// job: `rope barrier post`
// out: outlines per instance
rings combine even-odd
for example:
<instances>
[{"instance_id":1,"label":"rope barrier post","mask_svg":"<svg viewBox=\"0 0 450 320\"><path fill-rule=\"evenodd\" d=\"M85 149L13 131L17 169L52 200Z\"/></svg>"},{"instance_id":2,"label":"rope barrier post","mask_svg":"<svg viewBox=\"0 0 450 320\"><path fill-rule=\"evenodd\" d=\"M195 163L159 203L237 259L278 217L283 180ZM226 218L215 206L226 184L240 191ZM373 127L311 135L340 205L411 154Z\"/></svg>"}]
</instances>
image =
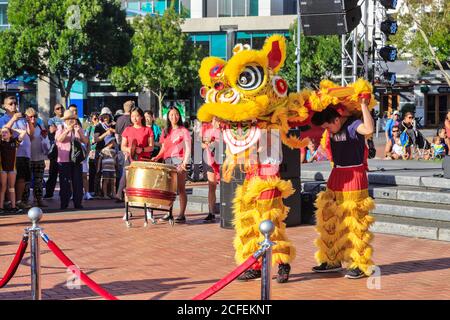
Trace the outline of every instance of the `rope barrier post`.
<instances>
[{"instance_id":1,"label":"rope barrier post","mask_svg":"<svg viewBox=\"0 0 450 320\"><path fill-rule=\"evenodd\" d=\"M261 300L270 300L271 294L271 276L272 254L272 246L275 244L269 239L274 230L275 226L271 220L265 220L261 222L259 227L260 231L265 237L264 241L260 244L264 252L262 259L262 264L261 287Z\"/></svg>"},{"instance_id":2,"label":"rope barrier post","mask_svg":"<svg viewBox=\"0 0 450 320\"><path fill-rule=\"evenodd\" d=\"M40 253L39 240L42 229L38 226L38 222L42 219L43 213L41 209L37 207L32 207L28 212L28 217L32 223L32 227L27 229L30 235L31 249L30 247L31 257L31 288L32 300L41 300L40 274Z\"/></svg>"}]
</instances>

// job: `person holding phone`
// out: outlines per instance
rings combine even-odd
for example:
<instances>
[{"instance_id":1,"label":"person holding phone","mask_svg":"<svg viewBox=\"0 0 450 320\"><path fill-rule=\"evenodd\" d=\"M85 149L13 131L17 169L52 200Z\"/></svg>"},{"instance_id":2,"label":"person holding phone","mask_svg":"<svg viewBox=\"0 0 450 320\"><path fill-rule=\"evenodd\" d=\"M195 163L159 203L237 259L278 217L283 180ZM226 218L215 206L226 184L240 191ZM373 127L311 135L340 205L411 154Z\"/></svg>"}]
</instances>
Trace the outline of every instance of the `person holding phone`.
<instances>
[{"instance_id":1,"label":"person holding phone","mask_svg":"<svg viewBox=\"0 0 450 320\"><path fill-rule=\"evenodd\" d=\"M15 96L9 96L4 99L4 106L6 113L0 119L0 128L5 128L17 130L22 130L27 132L22 141L18 147L16 157L16 165L17 173L15 186L16 192L16 206L21 209L27 209L31 208L30 204L28 203L29 191L31 179L31 166L30 162L31 154L31 150L30 129L33 130L28 124L22 113L18 109L18 103Z\"/></svg>"},{"instance_id":2,"label":"person holding phone","mask_svg":"<svg viewBox=\"0 0 450 320\"><path fill-rule=\"evenodd\" d=\"M34 182L33 187L33 193L38 207L48 207L42 200L43 194L43 180L45 168L45 162L50 146L50 142L47 135L47 130L37 122L37 112L32 108L28 108L25 113L27 122L30 128L31 148L31 170Z\"/></svg>"}]
</instances>

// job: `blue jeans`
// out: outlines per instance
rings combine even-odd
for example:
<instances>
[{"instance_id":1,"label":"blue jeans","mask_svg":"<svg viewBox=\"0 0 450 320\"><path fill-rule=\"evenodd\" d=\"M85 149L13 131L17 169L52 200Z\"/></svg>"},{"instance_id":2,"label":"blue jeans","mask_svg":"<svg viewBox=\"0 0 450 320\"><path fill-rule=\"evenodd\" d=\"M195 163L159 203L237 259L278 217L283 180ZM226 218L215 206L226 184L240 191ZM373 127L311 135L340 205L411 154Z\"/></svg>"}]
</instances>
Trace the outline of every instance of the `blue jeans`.
<instances>
[{"instance_id":1,"label":"blue jeans","mask_svg":"<svg viewBox=\"0 0 450 320\"><path fill-rule=\"evenodd\" d=\"M61 209L65 209L68 207L72 193L73 195L74 208L80 208L82 204L83 191L82 176L82 164L75 164L71 162L65 162L63 163L58 163L59 174L60 188L60 199Z\"/></svg>"}]
</instances>

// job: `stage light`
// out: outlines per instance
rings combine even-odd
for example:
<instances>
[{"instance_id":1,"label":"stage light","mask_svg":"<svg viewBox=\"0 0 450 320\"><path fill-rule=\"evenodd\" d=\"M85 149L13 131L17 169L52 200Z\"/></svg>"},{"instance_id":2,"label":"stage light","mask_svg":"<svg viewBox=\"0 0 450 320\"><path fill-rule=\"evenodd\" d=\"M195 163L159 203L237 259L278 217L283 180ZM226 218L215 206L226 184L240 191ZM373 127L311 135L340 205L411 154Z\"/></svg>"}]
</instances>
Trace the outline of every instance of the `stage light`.
<instances>
[{"instance_id":1,"label":"stage light","mask_svg":"<svg viewBox=\"0 0 450 320\"><path fill-rule=\"evenodd\" d=\"M390 19L383 21L381 24L381 30L384 34L389 35L394 35L397 33L398 27L397 21L389 20Z\"/></svg>"},{"instance_id":2,"label":"stage light","mask_svg":"<svg viewBox=\"0 0 450 320\"><path fill-rule=\"evenodd\" d=\"M379 52L380 57L383 58L384 61L388 61L393 62L397 59L397 50L395 47L391 46L385 46L380 49Z\"/></svg>"},{"instance_id":3,"label":"stage light","mask_svg":"<svg viewBox=\"0 0 450 320\"><path fill-rule=\"evenodd\" d=\"M380 0L380 3L387 9L395 9L397 5L397 0Z\"/></svg>"},{"instance_id":4,"label":"stage light","mask_svg":"<svg viewBox=\"0 0 450 320\"><path fill-rule=\"evenodd\" d=\"M386 71L386 72L383 73L383 76L384 80L392 85L394 85L396 82L396 73Z\"/></svg>"}]
</instances>

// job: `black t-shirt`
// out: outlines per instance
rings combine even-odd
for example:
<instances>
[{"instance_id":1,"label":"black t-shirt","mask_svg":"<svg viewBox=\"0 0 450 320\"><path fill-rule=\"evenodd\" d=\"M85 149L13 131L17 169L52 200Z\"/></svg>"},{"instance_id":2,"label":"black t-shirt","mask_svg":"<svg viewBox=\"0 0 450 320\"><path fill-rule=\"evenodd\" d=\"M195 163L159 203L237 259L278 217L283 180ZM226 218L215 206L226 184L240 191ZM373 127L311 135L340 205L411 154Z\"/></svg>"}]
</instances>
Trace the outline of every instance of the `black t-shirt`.
<instances>
[{"instance_id":1,"label":"black t-shirt","mask_svg":"<svg viewBox=\"0 0 450 320\"><path fill-rule=\"evenodd\" d=\"M9 141L5 141L1 140L0 143L1 166L1 170L4 171L15 171L16 155L17 147L19 146L20 142L16 136L15 138L13 138Z\"/></svg>"},{"instance_id":2,"label":"black t-shirt","mask_svg":"<svg viewBox=\"0 0 450 320\"><path fill-rule=\"evenodd\" d=\"M95 134L99 134L99 136L103 135L106 131L106 130L103 125L103 123L100 123L96 125L94 131L94 137L95 135ZM104 139L101 141L97 142L96 147L96 151L101 152L101 151L105 146L105 139ZM114 126L110 126L113 128L114 128Z\"/></svg>"},{"instance_id":3,"label":"black t-shirt","mask_svg":"<svg viewBox=\"0 0 450 320\"><path fill-rule=\"evenodd\" d=\"M119 147L121 144L122 134L126 128L130 126L132 124L131 122L131 118L130 114L124 114L117 119L116 124L116 133L118 136L119 141L118 142Z\"/></svg>"},{"instance_id":4,"label":"black t-shirt","mask_svg":"<svg viewBox=\"0 0 450 320\"><path fill-rule=\"evenodd\" d=\"M337 134L330 134L330 142L333 161L335 165L342 166L352 166L359 165L364 163L365 137L357 132L358 126L362 124L361 120L350 116Z\"/></svg>"}]
</instances>

